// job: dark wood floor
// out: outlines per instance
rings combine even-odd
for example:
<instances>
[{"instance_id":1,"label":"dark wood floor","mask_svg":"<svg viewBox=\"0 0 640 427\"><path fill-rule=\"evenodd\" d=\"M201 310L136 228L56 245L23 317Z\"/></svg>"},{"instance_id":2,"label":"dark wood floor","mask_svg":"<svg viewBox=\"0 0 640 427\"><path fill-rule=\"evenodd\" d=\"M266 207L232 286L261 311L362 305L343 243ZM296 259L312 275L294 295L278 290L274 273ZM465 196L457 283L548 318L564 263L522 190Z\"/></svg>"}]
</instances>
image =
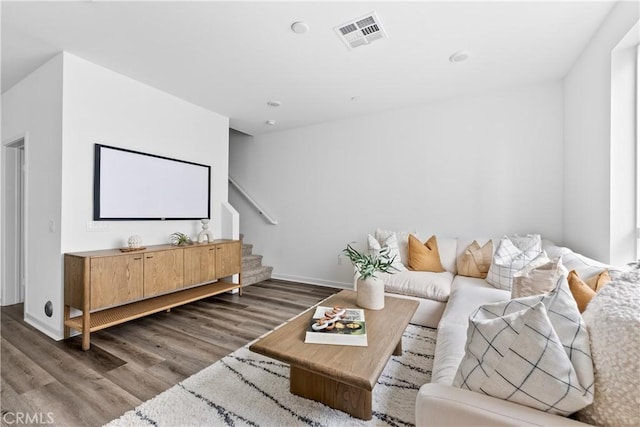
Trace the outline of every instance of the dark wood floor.
<instances>
[{"instance_id":1,"label":"dark wood floor","mask_svg":"<svg viewBox=\"0 0 640 427\"><path fill-rule=\"evenodd\" d=\"M224 294L180 307L91 334L91 350L83 352L79 336L60 342L52 340L23 321L22 304L1 308L1 395L2 425L31 424L52 424L66 426L101 426L223 357L337 291L317 286L271 280L247 287L243 296ZM23 423L17 422L21 416Z\"/></svg>"}]
</instances>

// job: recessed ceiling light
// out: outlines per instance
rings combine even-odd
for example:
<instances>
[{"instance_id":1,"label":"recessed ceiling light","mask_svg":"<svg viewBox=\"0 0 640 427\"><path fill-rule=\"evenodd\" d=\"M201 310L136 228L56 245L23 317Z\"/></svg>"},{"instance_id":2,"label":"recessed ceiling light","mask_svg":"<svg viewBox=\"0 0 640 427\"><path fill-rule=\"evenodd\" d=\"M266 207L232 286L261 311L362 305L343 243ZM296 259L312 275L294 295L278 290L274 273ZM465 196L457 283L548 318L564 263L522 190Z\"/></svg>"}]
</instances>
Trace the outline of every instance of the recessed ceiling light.
<instances>
[{"instance_id":1,"label":"recessed ceiling light","mask_svg":"<svg viewBox=\"0 0 640 427\"><path fill-rule=\"evenodd\" d=\"M454 53L449 57L449 61L453 63L457 63L467 61L471 55L470 51L465 50L461 50Z\"/></svg>"},{"instance_id":2,"label":"recessed ceiling light","mask_svg":"<svg viewBox=\"0 0 640 427\"><path fill-rule=\"evenodd\" d=\"M274 126L276 123L276 121L274 120L267 120L265 123L270 126Z\"/></svg>"},{"instance_id":3,"label":"recessed ceiling light","mask_svg":"<svg viewBox=\"0 0 640 427\"><path fill-rule=\"evenodd\" d=\"M294 33L298 34L302 34L306 33L309 29L309 25L307 23L300 21L298 21L291 24L291 29Z\"/></svg>"},{"instance_id":4,"label":"recessed ceiling light","mask_svg":"<svg viewBox=\"0 0 640 427\"><path fill-rule=\"evenodd\" d=\"M273 100L271 100L267 102L268 105L272 107L277 107L281 106L281 101Z\"/></svg>"}]
</instances>

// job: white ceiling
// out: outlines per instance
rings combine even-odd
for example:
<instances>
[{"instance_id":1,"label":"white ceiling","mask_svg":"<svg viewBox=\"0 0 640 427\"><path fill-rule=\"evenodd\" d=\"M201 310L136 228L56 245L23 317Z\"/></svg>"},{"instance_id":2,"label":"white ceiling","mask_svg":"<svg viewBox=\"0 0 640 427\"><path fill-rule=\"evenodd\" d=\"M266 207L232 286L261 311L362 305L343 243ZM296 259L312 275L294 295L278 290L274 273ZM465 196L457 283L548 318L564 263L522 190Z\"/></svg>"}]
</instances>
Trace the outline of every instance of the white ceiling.
<instances>
[{"instance_id":1,"label":"white ceiling","mask_svg":"<svg viewBox=\"0 0 640 427\"><path fill-rule=\"evenodd\" d=\"M59 52L63 50L229 117L233 128L252 135L435 101L448 97L518 86L564 76L614 5L611 1L595 2L558 1L446 2L419 1L403 2L280 2L149 1L127 2L87 1L75 2L1 2L2 92ZM389 38L349 51L332 28L375 10ZM470 50L472 57L464 63L452 64L447 58L460 49ZM305 21L311 29L300 36L289 29L294 21ZM266 105L270 99L283 102L277 109ZM275 127L264 122L271 119L276 120Z\"/></svg>"}]
</instances>

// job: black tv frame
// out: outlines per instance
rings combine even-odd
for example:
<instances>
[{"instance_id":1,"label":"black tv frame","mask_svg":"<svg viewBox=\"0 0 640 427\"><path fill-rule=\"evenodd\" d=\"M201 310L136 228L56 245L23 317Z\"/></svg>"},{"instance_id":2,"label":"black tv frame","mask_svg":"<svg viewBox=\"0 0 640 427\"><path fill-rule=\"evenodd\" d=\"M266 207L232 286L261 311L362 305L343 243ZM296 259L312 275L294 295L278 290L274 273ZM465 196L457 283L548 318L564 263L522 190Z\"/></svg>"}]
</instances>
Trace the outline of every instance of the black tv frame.
<instances>
[{"instance_id":1,"label":"black tv frame","mask_svg":"<svg viewBox=\"0 0 640 427\"><path fill-rule=\"evenodd\" d=\"M211 166L184 160L173 158L117 147L96 143L94 150L93 214L93 221L154 221L177 220L190 220L211 219ZM105 217L101 216L100 196L101 184L101 152L102 148L120 151L142 156L147 156L172 162L176 162L206 168L207 172L207 213L206 217Z\"/></svg>"}]
</instances>

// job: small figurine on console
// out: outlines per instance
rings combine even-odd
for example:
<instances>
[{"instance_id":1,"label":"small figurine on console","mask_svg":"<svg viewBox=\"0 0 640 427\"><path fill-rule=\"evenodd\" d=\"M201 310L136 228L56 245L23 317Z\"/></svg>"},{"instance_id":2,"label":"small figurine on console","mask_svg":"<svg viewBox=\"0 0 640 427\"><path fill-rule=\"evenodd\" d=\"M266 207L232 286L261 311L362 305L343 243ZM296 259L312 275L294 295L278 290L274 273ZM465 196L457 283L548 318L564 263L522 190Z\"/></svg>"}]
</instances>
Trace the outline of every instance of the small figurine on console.
<instances>
[{"instance_id":1,"label":"small figurine on console","mask_svg":"<svg viewBox=\"0 0 640 427\"><path fill-rule=\"evenodd\" d=\"M213 234L208 228L209 219L201 219L202 225L202 230L198 235L198 242L201 243L205 242L205 238L208 243L214 241Z\"/></svg>"}]
</instances>

